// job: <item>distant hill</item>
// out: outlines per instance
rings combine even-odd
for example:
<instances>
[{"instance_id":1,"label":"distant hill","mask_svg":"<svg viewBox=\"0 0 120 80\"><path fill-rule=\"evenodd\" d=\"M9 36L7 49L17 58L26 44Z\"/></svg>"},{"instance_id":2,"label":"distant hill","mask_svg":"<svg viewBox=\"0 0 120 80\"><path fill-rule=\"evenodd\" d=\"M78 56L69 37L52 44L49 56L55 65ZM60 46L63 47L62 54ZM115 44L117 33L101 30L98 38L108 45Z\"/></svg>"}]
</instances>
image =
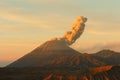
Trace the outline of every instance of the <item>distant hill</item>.
<instances>
[{"instance_id":1,"label":"distant hill","mask_svg":"<svg viewBox=\"0 0 120 80\"><path fill-rule=\"evenodd\" d=\"M104 62L105 65L116 65L120 64L120 52L110 51L112 50L104 50L100 51L94 54L92 54L92 58L93 57L98 60Z\"/></svg>"}]
</instances>

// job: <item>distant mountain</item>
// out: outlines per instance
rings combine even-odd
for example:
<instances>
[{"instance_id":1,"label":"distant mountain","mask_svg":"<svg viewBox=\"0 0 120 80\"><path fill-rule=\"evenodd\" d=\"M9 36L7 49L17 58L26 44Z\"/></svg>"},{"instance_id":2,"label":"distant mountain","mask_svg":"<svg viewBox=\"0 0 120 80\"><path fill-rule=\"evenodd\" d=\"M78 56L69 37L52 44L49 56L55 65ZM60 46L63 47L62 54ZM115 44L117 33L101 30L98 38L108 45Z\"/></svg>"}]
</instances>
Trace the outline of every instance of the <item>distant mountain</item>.
<instances>
[{"instance_id":1,"label":"distant mountain","mask_svg":"<svg viewBox=\"0 0 120 80\"><path fill-rule=\"evenodd\" d=\"M93 57L99 61L104 62L104 64L109 65L116 65L120 64L120 52L116 52L109 50L103 50L101 51L100 51L94 54L91 54L92 56Z\"/></svg>"},{"instance_id":2,"label":"distant mountain","mask_svg":"<svg viewBox=\"0 0 120 80\"><path fill-rule=\"evenodd\" d=\"M20 68L27 67L48 67L46 66L53 67L79 67L83 68L84 66L84 68L95 67L109 65L116 65L120 64L120 53L115 52L110 50L103 50L93 54L83 54L74 50L71 48L66 44L63 41L59 40L50 40L52 41L48 41L43 44L42 45L38 47L34 50L21 58L9 65L6 67L22 67Z\"/></svg>"},{"instance_id":3,"label":"distant mountain","mask_svg":"<svg viewBox=\"0 0 120 80\"><path fill-rule=\"evenodd\" d=\"M94 54L94 55L106 58L110 57L114 55L120 55L119 53L111 50L102 50L98 52Z\"/></svg>"}]
</instances>

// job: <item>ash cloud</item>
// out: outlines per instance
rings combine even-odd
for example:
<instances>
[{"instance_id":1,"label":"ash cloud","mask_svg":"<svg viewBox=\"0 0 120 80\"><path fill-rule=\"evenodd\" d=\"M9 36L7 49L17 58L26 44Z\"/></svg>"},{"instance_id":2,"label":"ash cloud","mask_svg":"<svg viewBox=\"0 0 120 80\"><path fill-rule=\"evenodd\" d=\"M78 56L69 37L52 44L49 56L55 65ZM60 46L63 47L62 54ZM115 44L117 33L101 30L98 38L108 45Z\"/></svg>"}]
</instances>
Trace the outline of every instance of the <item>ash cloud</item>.
<instances>
[{"instance_id":1,"label":"ash cloud","mask_svg":"<svg viewBox=\"0 0 120 80\"><path fill-rule=\"evenodd\" d=\"M51 40L59 40L64 41L67 45L71 45L72 44L81 36L84 31L85 27L85 23L87 20L87 18L82 16L81 16L77 17L77 18L73 25L72 24L72 29L71 30L66 32L63 37L59 38L55 38Z\"/></svg>"}]
</instances>

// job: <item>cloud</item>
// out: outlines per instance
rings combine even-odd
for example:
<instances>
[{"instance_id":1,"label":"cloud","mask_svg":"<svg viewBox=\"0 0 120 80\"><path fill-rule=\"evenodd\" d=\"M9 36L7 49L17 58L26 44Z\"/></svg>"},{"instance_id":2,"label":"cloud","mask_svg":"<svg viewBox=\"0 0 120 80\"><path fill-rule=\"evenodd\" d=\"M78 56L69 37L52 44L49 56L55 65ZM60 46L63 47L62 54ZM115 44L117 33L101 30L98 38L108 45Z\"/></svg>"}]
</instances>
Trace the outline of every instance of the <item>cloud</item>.
<instances>
[{"instance_id":1,"label":"cloud","mask_svg":"<svg viewBox=\"0 0 120 80\"><path fill-rule=\"evenodd\" d=\"M19 7L14 6L7 3L1 3L0 6L1 4L0 10L1 8L0 13L0 19L3 19L7 21L4 21L5 26L9 20L9 22L11 22L15 23L16 26L16 23L21 23L24 27L24 24L29 26L40 27L48 27L48 26L45 21L44 21L40 18L39 14L37 15L31 14L27 12L23 9Z\"/></svg>"},{"instance_id":2,"label":"cloud","mask_svg":"<svg viewBox=\"0 0 120 80\"><path fill-rule=\"evenodd\" d=\"M29 27L25 27L25 25L23 25L17 24L19 25L14 24L10 24L0 23L1 28L0 26L0 32L11 32L24 30L28 28Z\"/></svg>"},{"instance_id":3,"label":"cloud","mask_svg":"<svg viewBox=\"0 0 120 80\"><path fill-rule=\"evenodd\" d=\"M35 25L39 26L41 24L39 23L43 23L39 20L34 18L35 17L24 15L26 14L17 14L6 11L2 10L0 12L0 18L1 18L14 21L16 22L27 23L25 24Z\"/></svg>"},{"instance_id":4,"label":"cloud","mask_svg":"<svg viewBox=\"0 0 120 80\"><path fill-rule=\"evenodd\" d=\"M73 48L74 48L81 52L92 53L94 53L104 49L108 49L113 50L119 52L120 52L120 42L118 41L114 42L101 42L93 43L95 42L87 43L89 45L85 45L85 43L81 44L74 45Z\"/></svg>"},{"instance_id":5,"label":"cloud","mask_svg":"<svg viewBox=\"0 0 120 80\"><path fill-rule=\"evenodd\" d=\"M66 23L70 21L69 20L64 18L64 16L59 16L61 15L56 16L52 14L51 14L48 16L42 17L38 15L30 15L18 13L18 14L2 10L0 12L0 18L5 20L7 21L4 21L0 22L0 24L2 27L0 31L4 30L3 31L7 30L5 31L11 30L9 31L13 30L14 32L14 30L29 29L36 29L34 28L39 29L53 29L53 30L58 29L62 29L65 28L63 29L67 28L66 29L68 28L64 26L70 26Z\"/></svg>"},{"instance_id":6,"label":"cloud","mask_svg":"<svg viewBox=\"0 0 120 80\"><path fill-rule=\"evenodd\" d=\"M92 29L88 29L87 28L86 33L96 35L109 36L119 36L120 32L116 31L117 32L113 31L104 31Z\"/></svg>"},{"instance_id":7,"label":"cloud","mask_svg":"<svg viewBox=\"0 0 120 80\"><path fill-rule=\"evenodd\" d=\"M54 4L62 2L64 2L64 0L26 0L26 2L37 4L39 3L50 4Z\"/></svg>"},{"instance_id":8,"label":"cloud","mask_svg":"<svg viewBox=\"0 0 120 80\"><path fill-rule=\"evenodd\" d=\"M85 32L88 34L101 35L105 36L112 35L117 35L117 37L119 33L120 35L120 30L119 32L120 28L119 25L120 27L120 23L116 22L113 22L108 20L108 21L103 20L99 19L101 20L89 20L87 23L87 24ZM114 26L114 27L113 28L113 26Z\"/></svg>"},{"instance_id":9,"label":"cloud","mask_svg":"<svg viewBox=\"0 0 120 80\"><path fill-rule=\"evenodd\" d=\"M43 15L39 15L41 14L34 12L36 13L32 12L34 13L29 13L29 10L27 13L26 9L23 9L19 7L12 5L11 5L7 3L1 3L2 7L0 9L1 9L0 14L0 19L4 19L4 21L0 22L1 25L2 23L1 27L2 26L5 28L1 28L4 29L3 32L5 29L6 27L6 30L10 29L11 32L12 28L14 30L22 29L23 27L23 30L26 26L28 29L32 28L30 29L34 28L33 29L37 28L42 29L63 29L64 26L69 26L68 24L70 23L66 24L66 23L70 21L70 20L65 17L65 16L55 13L48 13ZM0 32L1 31L3 30L0 30Z\"/></svg>"}]
</instances>

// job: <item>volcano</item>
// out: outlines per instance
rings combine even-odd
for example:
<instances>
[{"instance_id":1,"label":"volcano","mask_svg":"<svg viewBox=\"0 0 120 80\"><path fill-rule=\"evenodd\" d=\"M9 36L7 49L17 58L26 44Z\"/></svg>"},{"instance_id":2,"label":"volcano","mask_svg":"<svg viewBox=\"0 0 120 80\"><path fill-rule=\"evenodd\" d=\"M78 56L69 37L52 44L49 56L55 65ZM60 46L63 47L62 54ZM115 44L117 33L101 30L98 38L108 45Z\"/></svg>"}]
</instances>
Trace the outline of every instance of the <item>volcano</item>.
<instances>
[{"instance_id":1,"label":"volcano","mask_svg":"<svg viewBox=\"0 0 120 80\"><path fill-rule=\"evenodd\" d=\"M47 41L29 53L25 55L19 59L5 67L6 68L0 68L0 80L120 80L120 75L119 77L120 69L120 53L109 50L103 50L93 54L81 53L71 48L70 45L72 45L81 35L84 31L85 27L85 23L87 20L88 19L82 16L79 16L73 26L71 31L67 31L64 36L59 38L55 38L51 40Z\"/></svg>"},{"instance_id":2,"label":"volcano","mask_svg":"<svg viewBox=\"0 0 120 80\"><path fill-rule=\"evenodd\" d=\"M72 30L71 31L67 31L64 36L59 38L55 38L51 40L46 42L31 52L21 58L9 65L6 67L36 67L53 66L60 67L60 66L64 67L62 66L73 66L71 65L79 66L81 62L81 61L84 62L84 60L78 60L82 58L82 57L81 53L78 52L69 47L69 45L73 44L81 35L84 31L85 25L86 20L87 22L87 18L82 16L79 16L76 20L72 27ZM77 55L79 56L76 56Z\"/></svg>"},{"instance_id":3,"label":"volcano","mask_svg":"<svg viewBox=\"0 0 120 80\"><path fill-rule=\"evenodd\" d=\"M97 53L93 54L89 54L85 53L85 54L79 52L71 48L61 40L51 40L49 41L48 41L43 44L35 49L31 52L22 57L9 65L6 67L15 67L19 68L30 67L78 67L83 68L96 67L108 65L115 65L120 64L119 58L120 60L120 54L116 52L109 50L104 50L100 51Z\"/></svg>"},{"instance_id":4,"label":"volcano","mask_svg":"<svg viewBox=\"0 0 120 80\"><path fill-rule=\"evenodd\" d=\"M64 62L66 61L73 56L75 56L77 54L82 54L74 50L68 46L62 41L56 40L51 40L53 41L48 41L43 44L35 49L31 52L21 58L9 65L6 67L38 67L49 66L47 65L52 66L64 66L62 65L66 66L69 64Z\"/></svg>"},{"instance_id":5,"label":"volcano","mask_svg":"<svg viewBox=\"0 0 120 80\"><path fill-rule=\"evenodd\" d=\"M103 64L103 63L93 58L87 54L82 54L71 48L66 44L63 41L59 40L51 40L53 41L48 41L43 44L35 49L31 52L14 62L7 66L8 67L20 67L18 68L22 67L20 68L27 67L47 67L45 66L54 67L83 67L87 66L85 67L98 66Z\"/></svg>"},{"instance_id":6,"label":"volcano","mask_svg":"<svg viewBox=\"0 0 120 80\"><path fill-rule=\"evenodd\" d=\"M120 53L109 50L103 50L98 52L94 54L81 53L69 47L64 41L60 40L51 40L49 41L48 41L43 44L35 49L31 52L22 57L16 61L12 63L6 67L2 69L1 67L0 72L0 79L3 80L9 80L7 79L14 80L119 80L120 78L119 74L120 72L120 65L119 67L120 61ZM114 65L119 65L117 66L112 66Z\"/></svg>"}]
</instances>

